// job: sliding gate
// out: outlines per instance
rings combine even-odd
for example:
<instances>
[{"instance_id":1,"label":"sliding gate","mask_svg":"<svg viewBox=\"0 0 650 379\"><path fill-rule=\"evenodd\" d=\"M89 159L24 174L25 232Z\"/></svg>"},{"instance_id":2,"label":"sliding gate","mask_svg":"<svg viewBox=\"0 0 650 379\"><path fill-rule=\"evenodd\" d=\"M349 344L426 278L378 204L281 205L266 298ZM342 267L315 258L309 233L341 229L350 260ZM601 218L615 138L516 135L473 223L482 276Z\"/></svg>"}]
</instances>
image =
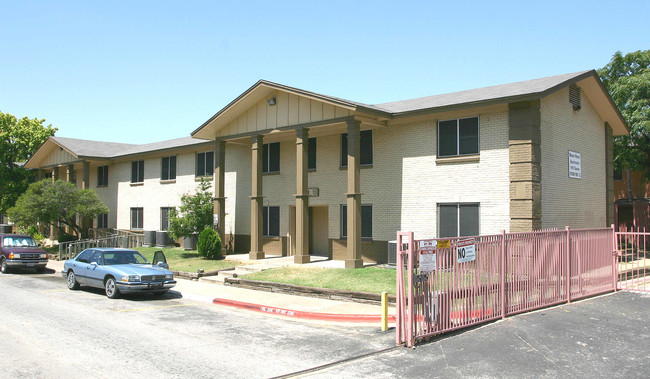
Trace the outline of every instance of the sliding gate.
<instances>
[{"instance_id":1,"label":"sliding gate","mask_svg":"<svg viewBox=\"0 0 650 379\"><path fill-rule=\"evenodd\" d=\"M614 228L573 230L566 230L520 233L503 233L495 235L429 240L415 240L412 232L397 232L397 276L396 343L412 346L420 339L519 313L615 290L617 281Z\"/></svg>"}]
</instances>

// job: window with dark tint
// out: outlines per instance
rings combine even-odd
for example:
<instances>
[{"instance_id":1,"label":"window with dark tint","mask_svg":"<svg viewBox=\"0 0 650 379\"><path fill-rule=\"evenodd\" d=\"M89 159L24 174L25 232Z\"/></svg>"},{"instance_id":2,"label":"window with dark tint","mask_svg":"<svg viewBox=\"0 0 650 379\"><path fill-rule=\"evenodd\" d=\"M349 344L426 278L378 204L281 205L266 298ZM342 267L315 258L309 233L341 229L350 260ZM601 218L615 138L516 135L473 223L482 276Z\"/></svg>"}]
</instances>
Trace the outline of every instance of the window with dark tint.
<instances>
[{"instance_id":1,"label":"window with dark tint","mask_svg":"<svg viewBox=\"0 0 650 379\"><path fill-rule=\"evenodd\" d=\"M438 238L451 237L474 236L479 235L479 204L474 203L464 204L438 204Z\"/></svg>"},{"instance_id":2,"label":"window with dark tint","mask_svg":"<svg viewBox=\"0 0 650 379\"><path fill-rule=\"evenodd\" d=\"M108 186L108 166L98 166L97 187Z\"/></svg>"},{"instance_id":3,"label":"window with dark tint","mask_svg":"<svg viewBox=\"0 0 650 379\"><path fill-rule=\"evenodd\" d=\"M208 176L213 175L214 167L214 152L210 151L197 154L196 170L196 176Z\"/></svg>"},{"instance_id":4,"label":"window with dark tint","mask_svg":"<svg viewBox=\"0 0 650 379\"><path fill-rule=\"evenodd\" d=\"M438 157L479 154L479 117L470 118L441 121L438 124Z\"/></svg>"},{"instance_id":5,"label":"window with dark tint","mask_svg":"<svg viewBox=\"0 0 650 379\"><path fill-rule=\"evenodd\" d=\"M131 229L142 229L143 227L143 208L131 208Z\"/></svg>"},{"instance_id":6,"label":"window with dark tint","mask_svg":"<svg viewBox=\"0 0 650 379\"><path fill-rule=\"evenodd\" d=\"M616 169L614 169L613 175L613 179L617 181L623 180L622 170Z\"/></svg>"},{"instance_id":7,"label":"window with dark tint","mask_svg":"<svg viewBox=\"0 0 650 379\"><path fill-rule=\"evenodd\" d=\"M279 223L280 219L278 206L265 206L263 209L263 235L275 237L279 236Z\"/></svg>"},{"instance_id":8,"label":"window with dark tint","mask_svg":"<svg viewBox=\"0 0 650 379\"><path fill-rule=\"evenodd\" d=\"M360 132L360 165L362 166L373 165L373 147L372 130L366 130ZM347 133L343 133L341 136L341 167L348 167L348 142Z\"/></svg>"},{"instance_id":9,"label":"window with dark tint","mask_svg":"<svg viewBox=\"0 0 650 379\"><path fill-rule=\"evenodd\" d=\"M161 207L161 221L160 230L163 231L169 230L168 229L170 225L169 220L170 211L174 208L170 207Z\"/></svg>"},{"instance_id":10,"label":"window with dark tint","mask_svg":"<svg viewBox=\"0 0 650 379\"><path fill-rule=\"evenodd\" d=\"M85 250L78 256L76 260L80 262L90 263L89 259L93 251L94 250Z\"/></svg>"},{"instance_id":11,"label":"window with dark tint","mask_svg":"<svg viewBox=\"0 0 650 379\"><path fill-rule=\"evenodd\" d=\"M372 205L361 205L361 237L367 239L372 239ZM347 205L341 205L341 238L347 238Z\"/></svg>"},{"instance_id":12,"label":"window with dark tint","mask_svg":"<svg viewBox=\"0 0 650 379\"><path fill-rule=\"evenodd\" d=\"M97 218L97 228L108 228L108 214L99 214Z\"/></svg>"},{"instance_id":13,"label":"window with dark tint","mask_svg":"<svg viewBox=\"0 0 650 379\"><path fill-rule=\"evenodd\" d=\"M132 169L131 182L134 183L142 183L144 180L144 160L140 160L138 161L133 161L132 164Z\"/></svg>"},{"instance_id":14,"label":"window with dark tint","mask_svg":"<svg viewBox=\"0 0 650 379\"><path fill-rule=\"evenodd\" d=\"M264 144L263 147L263 173L273 173L280 172L280 145L279 141L274 143Z\"/></svg>"},{"instance_id":15,"label":"window with dark tint","mask_svg":"<svg viewBox=\"0 0 650 379\"><path fill-rule=\"evenodd\" d=\"M102 252L97 250L93 252L89 259L90 262L94 262L98 264L99 265L103 265Z\"/></svg>"},{"instance_id":16,"label":"window with dark tint","mask_svg":"<svg viewBox=\"0 0 650 379\"><path fill-rule=\"evenodd\" d=\"M315 170L316 168L316 162L317 139L314 137L308 139L308 169L311 170Z\"/></svg>"},{"instance_id":17,"label":"window with dark tint","mask_svg":"<svg viewBox=\"0 0 650 379\"><path fill-rule=\"evenodd\" d=\"M176 156L172 156L168 157L162 157L162 165L161 180L176 180Z\"/></svg>"}]
</instances>

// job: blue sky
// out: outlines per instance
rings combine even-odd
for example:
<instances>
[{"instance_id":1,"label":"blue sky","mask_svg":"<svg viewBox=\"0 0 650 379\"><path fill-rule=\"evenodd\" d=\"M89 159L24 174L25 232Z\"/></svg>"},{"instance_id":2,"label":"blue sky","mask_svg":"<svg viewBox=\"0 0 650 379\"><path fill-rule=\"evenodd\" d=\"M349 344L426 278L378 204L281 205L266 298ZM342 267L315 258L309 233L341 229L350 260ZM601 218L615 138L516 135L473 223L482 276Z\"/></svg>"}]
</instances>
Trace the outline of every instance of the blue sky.
<instances>
[{"instance_id":1,"label":"blue sky","mask_svg":"<svg viewBox=\"0 0 650 379\"><path fill-rule=\"evenodd\" d=\"M370 104L406 99L603 67L618 49L624 53L650 48L649 1L440 1L222 1L0 1L2 56L0 60L0 111L20 117L41 118L59 128L56 136L129 143L147 143L186 136L261 78L320 93Z\"/></svg>"}]
</instances>

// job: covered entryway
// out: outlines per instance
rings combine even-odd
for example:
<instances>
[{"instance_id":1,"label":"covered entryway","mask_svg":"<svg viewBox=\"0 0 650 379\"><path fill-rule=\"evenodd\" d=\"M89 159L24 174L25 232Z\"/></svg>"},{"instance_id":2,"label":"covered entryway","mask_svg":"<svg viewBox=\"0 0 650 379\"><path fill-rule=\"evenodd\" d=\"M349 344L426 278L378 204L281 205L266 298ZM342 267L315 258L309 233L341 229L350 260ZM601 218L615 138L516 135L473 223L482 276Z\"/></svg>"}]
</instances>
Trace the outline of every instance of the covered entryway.
<instances>
[{"instance_id":1,"label":"covered entryway","mask_svg":"<svg viewBox=\"0 0 650 379\"><path fill-rule=\"evenodd\" d=\"M308 214L309 216L309 255L313 255L331 258L331 254L329 245L328 230L328 205L320 205L318 206L310 206ZM289 212L290 218L289 228L290 232L290 255L295 255L296 247L296 207L292 205Z\"/></svg>"}]
</instances>

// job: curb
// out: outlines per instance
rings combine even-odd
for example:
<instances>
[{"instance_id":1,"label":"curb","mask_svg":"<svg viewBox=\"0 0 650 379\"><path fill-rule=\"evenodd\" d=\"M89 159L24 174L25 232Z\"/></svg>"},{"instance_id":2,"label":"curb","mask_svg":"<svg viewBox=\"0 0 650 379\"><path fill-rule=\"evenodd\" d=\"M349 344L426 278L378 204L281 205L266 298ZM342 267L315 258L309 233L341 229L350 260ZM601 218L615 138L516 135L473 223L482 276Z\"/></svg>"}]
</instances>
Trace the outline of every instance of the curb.
<instances>
[{"instance_id":1,"label":"curb","mask_svg":"<svg viewBox=\"0 0 650 379\"><path fill-rule=\"evenodd\" d=\"M261 305L220 298L214 298L213 304L230 306L238 308L281 316L304 319L313 320L339 322L376 323L381 322L381 315L363 314L341 314L323 313L291 310L282 308ZM388 315L388 323L395 323L395 315Z\"/></svg>"}]
</instances>

